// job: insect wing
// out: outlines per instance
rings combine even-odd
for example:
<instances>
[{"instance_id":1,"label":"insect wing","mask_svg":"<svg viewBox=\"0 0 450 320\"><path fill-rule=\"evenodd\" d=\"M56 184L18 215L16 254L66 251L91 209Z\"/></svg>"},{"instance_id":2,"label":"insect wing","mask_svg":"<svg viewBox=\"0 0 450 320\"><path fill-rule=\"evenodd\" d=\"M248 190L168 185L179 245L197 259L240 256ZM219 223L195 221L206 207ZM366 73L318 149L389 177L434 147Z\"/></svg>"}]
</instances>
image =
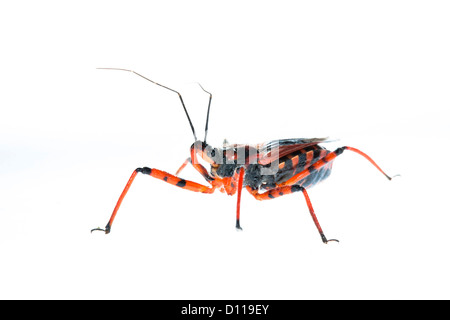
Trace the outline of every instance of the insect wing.
<instances>
[{"instance_id":1,"label":"insect wing","mask_svg":"<svg viewBox=\"0 0 450 320\"><path fill-rule=\"evenodd\" d=\"M320 143L327 142L327 138L299 138L295 139L286 139L274 140L266 143L260 144L257 147L259 151L258 156L258 163L262 165L266 165L291 153L305 148L309 146L316 145Z\"/></svg>"}]
</instances>

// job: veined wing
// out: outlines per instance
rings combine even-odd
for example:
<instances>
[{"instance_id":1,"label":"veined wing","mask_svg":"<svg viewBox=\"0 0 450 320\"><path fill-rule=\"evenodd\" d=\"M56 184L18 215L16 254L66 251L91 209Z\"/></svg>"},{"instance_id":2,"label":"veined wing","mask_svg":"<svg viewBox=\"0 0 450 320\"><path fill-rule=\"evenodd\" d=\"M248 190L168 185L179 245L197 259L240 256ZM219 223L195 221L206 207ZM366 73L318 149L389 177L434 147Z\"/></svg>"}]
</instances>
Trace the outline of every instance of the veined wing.
<instances>
[{"instance_id":1,"label":"veined wing","mask_svg":"<svg viewBox=\"0 0 450 320\"><path fill-rule=\"evenodd\" d=\"M320 143L328 142L327 138L295 138L293 139L285 139L275 140L260 144L256 146L258 150L257 162L262 165L266 165L269 164L275 160L287 155L291 153L305 148L309 146L316 145Z\"/></svg>"}]
</instances>

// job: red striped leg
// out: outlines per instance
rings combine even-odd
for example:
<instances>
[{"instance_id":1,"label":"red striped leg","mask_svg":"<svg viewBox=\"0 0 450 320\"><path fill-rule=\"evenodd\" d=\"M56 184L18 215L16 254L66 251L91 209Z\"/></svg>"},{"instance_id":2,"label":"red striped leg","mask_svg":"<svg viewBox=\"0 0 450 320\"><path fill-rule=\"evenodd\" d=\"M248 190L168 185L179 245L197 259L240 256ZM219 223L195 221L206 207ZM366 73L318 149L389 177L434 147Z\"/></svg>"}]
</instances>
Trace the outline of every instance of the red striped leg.
<instances>
[{"instance_id":1,"label":"red striped leg","mask_svg":"<svg viewBox=\"0 0 450 320\"><path fill-rule=\"evenodd\" d=\"M315 225L318 230L322 240L325 244L331 241L339 242L338 240L334 239L327 240L325 236L313 209L312 204L306 191L306 189L298 185L293 185L291 186L284 186L280 187L267 191L263 193L259 193L258 190L254 190L247 186L247 190L258 200L267 200L274 199L278 197L300 191L302 191L309 209L310 213Z\"/></svg>"},{"instance_id":2,"label":"red striped leg","mask_svg":"<svg viewBox=\"0 0 450 320\"><path fill-rule=\"evenodd\" d=\"M111 216L105 228L105 229L98 228L90 230L92 231L98 230L103 231L107 234L109 233L113 222L122 202L128 191L138 172L145 174L147 174L153 177L164 181L168 183L184 189L196 192L209 193L213 193L217 186L212 186L210 187L202 185L192 181L182 179L175 176L166 172L157 169L153 169L146 167L138 168L134 170L126 185L119 198Z\"/></svg>"},{"instance_id":3,"label":"red striped leg","mask_svg":"<svg viewBox=\"0 0 450 320\"><path fill-rule=\"evenodd\" d=\"M312 165L311 165L301 172L295 175L280 185L281 186L285 186L294 185L301 180L305 178L312 173L318 170L324 166L328 163L333 161L336 157L343 153L344 150L349 150L357 153L363 156L368 160L382 173L390 180L393 179L385 173L375 162L375 161L366 154L359 150L351 147L344 146L335 150L335 151L328 154L324 157L319 160Z\"/></svg>"}]
</instances>

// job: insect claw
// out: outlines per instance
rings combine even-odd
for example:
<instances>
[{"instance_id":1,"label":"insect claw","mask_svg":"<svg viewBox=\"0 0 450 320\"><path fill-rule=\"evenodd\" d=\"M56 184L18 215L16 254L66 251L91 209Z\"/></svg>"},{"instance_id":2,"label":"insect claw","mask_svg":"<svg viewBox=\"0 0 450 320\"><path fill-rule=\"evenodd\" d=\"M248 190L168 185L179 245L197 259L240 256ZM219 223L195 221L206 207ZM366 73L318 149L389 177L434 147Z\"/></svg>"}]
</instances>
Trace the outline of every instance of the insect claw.
<instances>
[{"instance_id":1,"label":"insect claw","mask_svg":"<svg viewBox=\"0 0 450 320\"><path fill-rule=\"evenodd\" d=\"M386 174L385 175L388 179L390 182L393 178L397 177L401 177L401 175L399 174L395 174L397 175L390 176Z\"/></svg>"},{"instance_id":2,"label":"insect claw","mask_svg":"<svg viewBox=\"0 0 450 320\"><path fill-rule=\"evenodd\" d=\"M333 239L327 240L327 239L323 233L320 234L322 239L323 243L328 244L328 242L335 241L333 242L338 242L339 244L339 240L335 239Z\"/></svg>"},{"instance_id":3,"label":"insect claw","mask_svg":"<svg viewBox=\"0 0 450 320\"><path fill-rule=\"evenodd\" d=\"M94 231L102 231L106 233L104 234L109 234L110 232L110 227L109 222L108 224L105 228L105 229L100 228L100 227L92 229L91 232L92 233Z\"/></svg>"}]
</instances>

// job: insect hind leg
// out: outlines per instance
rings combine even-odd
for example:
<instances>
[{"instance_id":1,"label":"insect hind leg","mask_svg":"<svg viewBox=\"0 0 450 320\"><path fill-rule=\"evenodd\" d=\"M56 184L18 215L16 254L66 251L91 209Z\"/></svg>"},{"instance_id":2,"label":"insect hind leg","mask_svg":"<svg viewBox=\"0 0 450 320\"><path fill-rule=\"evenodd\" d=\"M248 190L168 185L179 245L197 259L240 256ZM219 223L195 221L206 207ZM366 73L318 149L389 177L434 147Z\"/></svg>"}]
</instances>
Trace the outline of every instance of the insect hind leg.
<instances>
[{"instance_id":1,"label":"insect hind leg","mask_svg":"<svg viewBox=\"0 0 450 320\"><path fill-rule=\"evenodd\" d=\"M259 193L258 190L253 190L251 187L247 186L247 190L258 200L269 200L289 194L300 191L302 191L304 196L312 218L317 229L321 237L322 241L326 244L333 241L336 242L340 242L336 239L332 239L328 240L325 235L320 225L307 192L305 188L301 186L297 185L291 185L289 186L283 186L267 191L263 193Z\"/></svg>"},{"instance_id":2,"label":"insect hind leg","mask_svg":"<svg viewBox=\"0 0 450 320\"><path fill-rule=\"evenodd\" d=\"M316 162L314 164L307 167L302 171L286 181L280 184L280 186L285 186L294 185L311 174L335 160L336 157L342 154L345 150L349 150L359 154L366 158L369 162L377 168L384 176L390 180L393 178L385 173L375 162L373 159L363 152L357 149L352 147L345 146L339 148L332 152L328 153L325 157L321 158Z\"/></svg>"},{"instance_id":3,"label":"insect hind leg","mask_svg":"<svg viewBox=\"0 0 450 320\"><path fill-rule=\"evenodd\" d=\"M364 157L365 158L373 165L383 174L385 175L385 177L389 180L393 180L391 179L399 175L398 174L393 176L392 177L386 174L377 164L373 159L363 152L355 148L347 146L343 147L342 148L342 149L351 151L356 153Z\"/></svg>"}]
</instances>

